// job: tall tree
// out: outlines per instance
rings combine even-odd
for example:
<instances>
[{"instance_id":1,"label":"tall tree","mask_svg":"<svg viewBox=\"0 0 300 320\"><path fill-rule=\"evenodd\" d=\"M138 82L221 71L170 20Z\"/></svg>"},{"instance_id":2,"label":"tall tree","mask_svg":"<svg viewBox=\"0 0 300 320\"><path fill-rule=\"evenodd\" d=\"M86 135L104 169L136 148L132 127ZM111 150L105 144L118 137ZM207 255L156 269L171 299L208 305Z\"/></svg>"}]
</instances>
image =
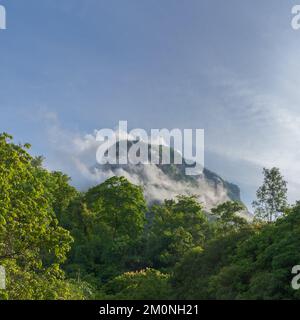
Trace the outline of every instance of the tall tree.
<instances>
[{"instance_id":1,"label":"tall tree","mask_svg":"<svg viewBox=\"0 0 300 320\"><path fill-rule=\"evenodd\" d=\"M116 177L116 176L107 180L103 183L89 190L86 194L86 201L89 208L95 212L102 223L105 223L110 230L111 236L114 242L121 238L127 238L133 240L137 238L143 232L145 221L146 205L142 189L139 187L132 184L124 177Z\"/></svg>"},{"instance_id":2,"label":"tall tree","mask_svg":"<svg viewBox=\"0 0 300 320\"><path fill-rule=\"evenodd\" d=\"M147 254L152 263L155 268L164 268L168 269L173 267L182 257L184 253L194 247L203 245L208 231L208 220L203 210L203 206L198 202L196 197L192 196L178 196L176 200L166 200L162 205L154 205L151 210L153 216L153 220L150 227Z\"/></svg>"},{"instance_id":3,"label":"tall tree","mask_svg":"<svg viewBox=\"0 0 300 320\"><path fill-rule=\"evenodd\" d=\"M6 268L7 280L7 289L5 293L5 298L14 299L33 299L56 298L55 290L66 285L61 282L63 275L60 265L66 260L66 255L73 240L68 231L60 227L53 210L51 192L45 184L51 174L35 165L33 159L27 151L29 145L17 145L11 142L12 137L6 134L0 134L0 264ZM62 297L65 292L61 292L58 296Z\"/></svg>"},{"instance_id":4,"label":"tall tree","mask_svg":"<svg viewBox=\"0 0 300 320\"><path fill-rule=\"evenodd\" d=\"M140 258L136 256L144 230L146 220L145 216L147 208L143 193L141 188L132 184L124 177L112 177L101 184L92 188L85 194L77 199L72 203L63 219L64 226L72 231L71 233L75 239L75 243L71 253L69 264L65 267L69 274L73 275L79 272L85 277L88 274L92 275L100 283L99 279L106 280L111 277L119 274L132 268Z\"/></svg>"},{"instance_id":5,"label":"tall tree","mask_svg":"<svg viewBox=\"0 0 300 320\"><path fill-rule=\"evenodd\" d=\"M255 212L256 218L267 221L269 223L277 219L282 213L287 206L287 183L281 174L279 169L277 168L268 169L264 168L263 171L264 176L264 180L263 184L257 191L257 200L253 202L253 207L255 208Z\"/></svg>"}]
</instances>

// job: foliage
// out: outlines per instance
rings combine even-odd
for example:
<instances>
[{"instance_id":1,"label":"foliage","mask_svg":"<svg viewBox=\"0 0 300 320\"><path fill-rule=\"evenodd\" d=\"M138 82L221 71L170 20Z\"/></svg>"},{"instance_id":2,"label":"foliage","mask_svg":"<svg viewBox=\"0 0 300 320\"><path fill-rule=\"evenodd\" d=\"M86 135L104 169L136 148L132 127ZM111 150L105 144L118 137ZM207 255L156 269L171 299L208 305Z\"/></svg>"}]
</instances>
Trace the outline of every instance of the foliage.
<instances>
[{"instance_id":1,"label":"foliage","mask_svg":"<svg viewBox=\"0 0 300 320\"><path fill-rule=\"evenodd\" d=\"M75 240L75 244L71 252L66 270L75 277L79 272L85 277L94 277L96 282L99 284L122 272L135 267L140 257L136 256L144 229L145 221L146 205L141 188L133 185L123 177L113 177L102 184L89 190L84 196L79 198L71 205L67 214L64 218L64 226L70 230Z\"/></svg>"},{"instance_id":2,"label":"foliage","mask_svg":"<svg viewBox=\"0 0 300 320\"><path fill-rule=\"evenodd\" d=\"M17 286L21 281L11 281L10 277L14 274L22 274L28 279L34 279L36 274L41 274L41 278L55 277L58 279L62 277L62 272L59 265L66 260L66 255L71 246L72 239L68 231L59 226L58 221L55 216L51 203L51 193L45 186L44 181L50 179L50 175L46 170L38 169L32 163L32 157L25 151L30 145L16 145L10 142L11 137L3 133L0 137L0 198L0 264L7 268L8 280L8 298L13 297ZM30 293L27 297L31 297ZM33 294L32 297L37 298Z\"/></svg>"},{"instance_id":3,"label":"foliage","mask_svg":"<svg viewBox=\"0 0 300 320\"><path fill-rule=\"evenodd\" d=\"M288 215L279 219L273 224L252 226L252 229L244 229L234 236L227 236L222 241L212 242L203 252L191 253L186 257L176 269L173 281L174 290L180 298L241 299L299 299L299 292L291 288L291 271L294 265L299 264L300 258L299 248L300 244L300 208L299 204L289 210ZM217 259L210 259L213 255Z\"/></svg>"},{"instance_id":4,"label":"foliage","mask_svg":"<svg viewBox=\"0 0 300 320\"><path fill-rule=\"evenodd\" d=\"M264 181L262 186L258 189L257 194L257 200L253 202L253 207L255 208L256 218L264 220L270 223L275 220L286 209L287 205L287 184L280 172L278 168L266 169L265 167L263 170L264 177Z\"/></svg>"},{"instance_id":5,"label":"foliage","mask_svg":"<svg viewBox=\"0 0 300 320\"><path fill-rule=\"evenodd\" d=\"M213 225L216 238L219 235L223 236L232 232L237 231L242 228L246 226L248 223L246 219L238 215L241 211L245 210L244 206L237 202L228 201L211 210L211 213L215 220Z\"/></svg>"},{"instance_id":6,"label":"foliage","mask_svg":"<svg viewBox=\"0 0 300 320\"><path fill-rule=\"evenodd\" d=\"M71 186L69 177L60 172L49 172L42 167L43 157L32 158L28 152L29 145L15 145L9 135L3 133L0 137L0 265L5 266L7 277L7 290L0 290L0 299L45 299L49 300L76 299L230 299L300 299L300 292L291 288L291 268L300 263L300 201L293 207L287 207L286 194L286 184L278 169L264 169L264 185L257 191L256 212L258 219L252 221L243 218L242 213L245 209L242 204L230 201L221 204L207 213L194 196L182 196L147 208L142 189L132 184L123 177L113 177L82 194Z\"/></svg>"},{"instance_id":7,"label":"foliage","mask_svg":"<svg viewBox=\"0 0 300 320\"><path fill-rule=\"evenodd\" d=\"M149 258L152 262L153 266L157 268L172 268L179 261L186 251L194 247L203 245L208 232L208 221L201 204L197 201L195 197L180 196L175 200L167 200L161 205L154 205L151 210L153 218L149 231L148 240L147 253Z\"/></svg>"},{"instance_id":8,"label":"foliage","mask_svg":"<svg viewBox=\"0 0 300 320\"><path fill-rule=\"evenodd\" d=\"M239 244L249 238L253 231L251 227L248 228L245 228L237 232L233 232L223 237L219 237L208 242L204 248L194 248L188 252L186 254L180 262L176 265L172 282L173 292L176 299L215 299L215 294L211 284L212 277L219 274L220 270L229 263L237 250Z\"/></svg>"},{"instance_id":9,"label":"foliage","mask_svg":"<svg viewBox=\"0 0 300 320\"><path fill-rule=\"evenodd\" d=\"M104 299L129 300L149 300L151 299L156 300L169 299L171 294L171 288L169 282L170 275L164 274L157 270L148 268L140 271L132 272L128 272L121 275L115 278L110 281L104 286L101 298Z\"/></svg>"}]
</instances>

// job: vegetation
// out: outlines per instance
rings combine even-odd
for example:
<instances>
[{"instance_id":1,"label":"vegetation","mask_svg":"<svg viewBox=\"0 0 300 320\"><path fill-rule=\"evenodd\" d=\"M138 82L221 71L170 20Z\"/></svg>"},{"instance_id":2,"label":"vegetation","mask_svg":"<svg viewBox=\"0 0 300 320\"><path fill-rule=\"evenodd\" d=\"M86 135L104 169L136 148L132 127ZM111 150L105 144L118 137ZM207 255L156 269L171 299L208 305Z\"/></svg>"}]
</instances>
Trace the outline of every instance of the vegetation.
<instances>
[{"instance_id":1,"label":"vegetation","mask_svg":"<svg viewBox=\"0 0 300 320\"><path fill-rule=\"evenodd\" d=\"M277 168L268 169L264 168L263 170L264 178L264 182L262 186L258 189L257 194L257 200L253 202L253 206L254 206L256 210L255 212L258 219L264 220L270 223L278 218L285 210L287 206L287 184L280 173L279 169Z\"/></svg>"},{"instance_id":2,"label":"vegetation","mask_svg":"<svg viewBox=\"0 0 300 320\"><path fill-rule=\"evenodd\" d=\"M29 145L15 145L9 135L3 133L0 137L0 265L5 266L7 277L7 289L0 291L0 299L293 299L300 299L300 293L291 287L291 269L300 262L300 203L288 207L286 199L286 183L277 168L264 170L265 179L262 187L258 190L255 204L257 219L251 221L238 214L245 208L238 202L226 202L213 209L209 216L195 197L182 196L148 208L141 188L132 184L123 177L114 177L84 193L79 192L69 184L69 177L59 172L49 172L42 167L42 158L32 158L28 152Z\"/></svg>"}]
</instances>

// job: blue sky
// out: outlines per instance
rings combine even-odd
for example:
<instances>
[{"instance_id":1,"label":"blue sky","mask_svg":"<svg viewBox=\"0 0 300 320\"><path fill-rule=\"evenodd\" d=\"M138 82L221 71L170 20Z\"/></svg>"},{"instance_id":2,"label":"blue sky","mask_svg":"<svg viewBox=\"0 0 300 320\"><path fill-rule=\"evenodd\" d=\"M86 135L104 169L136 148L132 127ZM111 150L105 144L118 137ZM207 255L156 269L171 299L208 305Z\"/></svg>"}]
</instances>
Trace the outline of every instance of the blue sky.
<instances>
[{"instance_id":1,"label":"blue sky","mask_svg":"<svg viewBox=\"0 0 300 320\"><path fill-rule=\"evenodd\" d=\"M128 120L130 128L204 128L206 137L206 166L241 187L243 200L248 204L254 199L256 189L261 182L261 167L279 166L289 182L289 196L291 201L298 199L300 172L299 160L300 124L300 76L300 31L293 31L290 25L292 7L296 1L238 0L217 1L207 0L105 0L0 0L7 10L7 30L0 32L0 130L13 134L16 141L33 143L33 153L46 155L48 168L66 170L78 185L80 178L70 164L70 152L65 153L66 149L73 150L75 144L96 129L115 127L119 120Z\"/></svg>"}]
</instances>

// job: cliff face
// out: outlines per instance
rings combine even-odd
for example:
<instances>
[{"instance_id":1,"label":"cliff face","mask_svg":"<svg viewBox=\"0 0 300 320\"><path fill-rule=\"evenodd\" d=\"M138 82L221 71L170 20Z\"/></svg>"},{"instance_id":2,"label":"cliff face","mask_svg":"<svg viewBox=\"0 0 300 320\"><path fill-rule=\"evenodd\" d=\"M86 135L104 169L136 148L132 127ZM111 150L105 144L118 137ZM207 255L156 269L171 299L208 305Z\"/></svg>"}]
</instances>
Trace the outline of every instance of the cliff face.
<instances>
[{"instance_id":1,"label":"cliff face","mask_svg":"<svg viewBox=\"0 0 300 320\"><path fill-rule=\"evenodd\" d=\"M95 174L100 173L108 177L113 176L124 176L131 182L143 187L145 196L149 203L160 202L166 199L170 199L180 195L196 195L200 201L204 204L205 209L209 211L212 207L229 200L235 200L240 201L240 192L239 187L224 180L216 174L204 168L202 175L194 176L189 176L185 174L185 170L188 166L182 157L182 164L176 164L172 163L172 159L174 159L174 155L178 156L178 153L172 149L169 149L171 154L171 164L141 164L135 165L131 164L121 165L113 165L109 164L103 165L97 165L90 169ZM156 152L160 152L162 148L167 148L160 146L152 146L148 145L149 150L155 148ZM117 152L118 156L123 152L117 147ZM129 148L132 142L128 142Z\"/></svg>"}]
</instances>

